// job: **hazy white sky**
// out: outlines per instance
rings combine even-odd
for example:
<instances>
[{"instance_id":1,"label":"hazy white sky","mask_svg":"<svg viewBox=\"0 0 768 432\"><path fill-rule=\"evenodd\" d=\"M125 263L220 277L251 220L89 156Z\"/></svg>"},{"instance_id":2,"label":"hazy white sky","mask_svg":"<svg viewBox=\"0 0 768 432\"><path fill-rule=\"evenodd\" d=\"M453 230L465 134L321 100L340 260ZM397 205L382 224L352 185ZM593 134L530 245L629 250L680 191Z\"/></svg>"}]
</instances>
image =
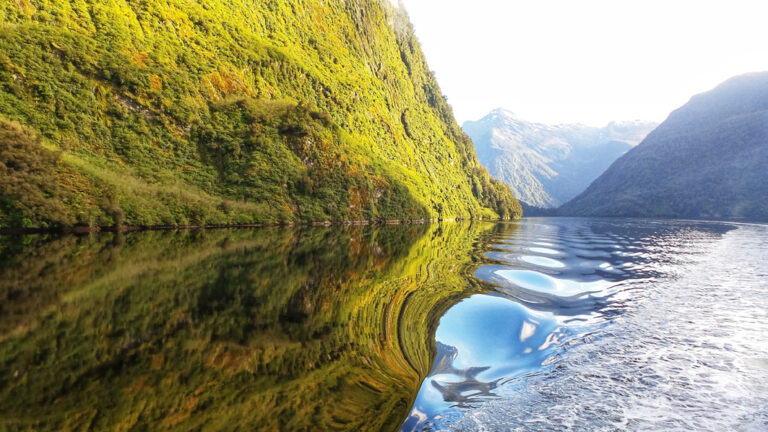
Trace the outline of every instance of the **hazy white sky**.
<instances>
[{"instance_id":1,"label":"hazy white sky","mask_svg":"<svg viewBox=\"0 0 768 432\"><path fill-rule=\"evenodd\" d=\"M768 0L403 0L428 61L460 122L481 117L495 107L505 107L526 119L550 123L577 122L601 126L611 120L664 120L671 111L685 103L692 95L709 89L731 76L753 71L768 70Z\"/></svg>"}]
</instances>

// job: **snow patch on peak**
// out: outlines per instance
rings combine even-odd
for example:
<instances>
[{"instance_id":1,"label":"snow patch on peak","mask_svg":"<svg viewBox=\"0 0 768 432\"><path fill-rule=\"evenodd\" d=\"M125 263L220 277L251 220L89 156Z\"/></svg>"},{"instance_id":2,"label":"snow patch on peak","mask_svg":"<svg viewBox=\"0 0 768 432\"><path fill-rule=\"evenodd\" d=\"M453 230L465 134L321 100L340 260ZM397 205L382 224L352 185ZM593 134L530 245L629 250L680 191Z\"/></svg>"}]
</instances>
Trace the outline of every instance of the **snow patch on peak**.
<instances>
[{"instance_id":1,"label":"snow patch on peak","mask_svg":"<svg viewBox=\"0 0 768 432\"><path fill-rule=\"evenodd\" d=\"M487 117L505 118L512 119L518 119L518 116L513 112L504 108L497 108L493 110L492 110Z\"/></svg>"}]
</instances>

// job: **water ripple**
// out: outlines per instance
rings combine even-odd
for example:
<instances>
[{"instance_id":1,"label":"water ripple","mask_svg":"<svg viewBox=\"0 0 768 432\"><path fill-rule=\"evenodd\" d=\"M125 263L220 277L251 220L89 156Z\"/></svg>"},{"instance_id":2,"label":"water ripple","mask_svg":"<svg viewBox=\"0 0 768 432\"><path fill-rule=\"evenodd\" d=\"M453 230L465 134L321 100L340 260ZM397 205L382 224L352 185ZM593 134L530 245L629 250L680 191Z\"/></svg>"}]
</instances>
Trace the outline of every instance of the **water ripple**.
<instances>
[{"instance_id":1,"label":"water ripple","mask_svg":"<svg viewBox=\"0 0 768 432\"><path fill-rule=\"evenodd\" d=\"M437 359L402 430L695 430L768 430L768 282L768 231L765 227L694 222L539 219L509 226L492 239L474 276L489 285L489 294L467 298L449 309L442 318L435 335Z\"/></svg>"}]
</instances>

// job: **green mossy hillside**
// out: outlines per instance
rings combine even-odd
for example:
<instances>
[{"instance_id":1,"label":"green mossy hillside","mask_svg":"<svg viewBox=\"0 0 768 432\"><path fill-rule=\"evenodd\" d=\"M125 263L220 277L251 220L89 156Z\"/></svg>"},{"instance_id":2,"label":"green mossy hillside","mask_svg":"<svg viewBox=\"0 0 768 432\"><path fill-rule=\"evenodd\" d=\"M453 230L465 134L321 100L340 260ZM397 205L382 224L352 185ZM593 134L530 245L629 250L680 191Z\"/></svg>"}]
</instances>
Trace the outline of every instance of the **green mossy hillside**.
<instances>
[{"instance_id":1,"label":"green mossy hillside","mask_svg":"<svg viewBox=\"0 0 768 432\"><path fill-rule=\"evenodd\" d=\"M425 61L405 12L381 0L233 1L153 0L135 1L55 0L2 0L0 8L0 169L15 179L0 182L0 227L223 224L333 220L374 220L440 218L519 218L521 209L506 187L491 179L478 162L471 141L462 132Z\"/></svg>"}]
</instances>

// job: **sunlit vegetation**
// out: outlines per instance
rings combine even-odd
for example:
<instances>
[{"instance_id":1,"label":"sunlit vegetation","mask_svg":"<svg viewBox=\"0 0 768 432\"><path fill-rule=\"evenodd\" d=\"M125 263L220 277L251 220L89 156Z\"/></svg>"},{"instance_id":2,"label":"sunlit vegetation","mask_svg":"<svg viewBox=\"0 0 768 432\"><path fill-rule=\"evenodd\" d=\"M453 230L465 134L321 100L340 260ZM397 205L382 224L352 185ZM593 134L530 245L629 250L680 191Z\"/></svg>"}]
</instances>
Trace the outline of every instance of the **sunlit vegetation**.
<instances>
[{"instance_id":1,"label":"sunlit vegetation","mask_svg":"<svg viewBox=\"0 0 768 432\"><path fill-rule=\"evenodd\" d=\"M15 151L0 153L1 163L40 158L27 174L13 168L25 184L0 188L0 226L69 226L225 224L296 221L519 217L521 210L507 188L491 179L477 161L471 141L461 132L420 50L407 17L385 0L231 1L152 0L133 2L23 0L0 2L0 122ZM42 145L51 153L34 153Z\"/></svg>"},{"instance_id":2,"label":"sunlit vegetation","mask_svg":"<svg viewBox=\"0 0 768 432\"><path fill-rule=\"evenodd\" d=\"M483 241L491 225L450 224L371 227L153 232L50 238L37 236L0 238L0 430L373 430L396 430L407 414L420 385L434 359L433 335L440 316L455 302L484 288L471 278L474 245Z\"/></svg>"}]
</instances>

